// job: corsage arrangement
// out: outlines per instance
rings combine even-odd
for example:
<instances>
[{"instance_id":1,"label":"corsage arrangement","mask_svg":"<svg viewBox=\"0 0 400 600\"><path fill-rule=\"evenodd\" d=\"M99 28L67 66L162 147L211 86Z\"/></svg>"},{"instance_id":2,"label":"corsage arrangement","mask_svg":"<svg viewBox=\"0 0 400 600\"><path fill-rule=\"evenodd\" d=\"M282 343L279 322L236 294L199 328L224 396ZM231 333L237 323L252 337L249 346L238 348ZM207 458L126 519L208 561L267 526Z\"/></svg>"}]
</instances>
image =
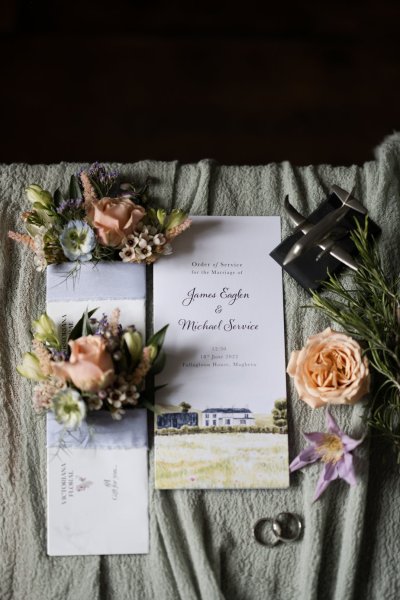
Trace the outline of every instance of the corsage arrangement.
<instances>
[{"instance_id":1,"label":"corsage arrangement","mask_svg":"<svg viewBox=\"0 0 400 600\"><path fill-rule=\"evenodd\" d=\"M33 183L26 190L27 196L31 204L31 209L22 214L26 234L9 231L9 237L28 246L35 253L35 263L37 270L42 271L50 264L72 261L78 266L81 262L93 261L120 260L124 262L152 264L161 256L172 253L171 241L189 227L191 222L184 211L176 209L169 213L164 209L151 206L147 197L147 184L141 189L136 189L132 183L121 183L119 173L107 170L104 166L96 163L87 170L81 170L78 174L71 177L68 190L63 191L59 188L52 193Z\"/></svg>"},{"instance_id":2,"label":"corsage arrangement","mask_svg":"<svg viewBox=\"0 0 400 600\"><path fill-rule=\"evenodd\" d=\"M113 419L120 420L128 407L149 407L145 393L145 380L148 375L158 372L163 368L164 356L162 349L167 326L154 334L145 346L141 335L132 325L123 329L119 322L120 311L116 308L109 317L103 315L101 319L93 317L95 310L86 312L72 330L68 339L68 349L63 351L56 325L48 315L44 314L32 324L32 351L24 354L22 366L17 367L19 374L36 382L33 397L33 405L37 412L52 411L59 423L69 428L77 428L90 410L107 409Z\"/></svg>"},{"instance_id":3,"label":"corsage arrangement","mask_svg":"<svg viewBox=\"0 0 400 600\"><path fill-rule=\"evenodd\" d=\"M400 310L399 276L391 278L385 274L378 249L368 234L368 219L363 226L357 223L351 237L359 253L358 271L352 273L349 288L332 274L323 285L323 289L327 294L312 292L313 305L342 327L346 333L335 332L329 328L317 335L310 337L302 350L292 352L286 372L292 377L300 399L314 408L336 404L354 404L371 392L368 425L389 443L400 461ZM326 464L316 492L316 500L333 479L342 478L352 485L356 482L352 466L351 451L363 440L354 440L340 431L328 412L328 433L317 432L304 435L311 444L291 463L291 472L320 459Z\"/></svg>"}]
</instances>

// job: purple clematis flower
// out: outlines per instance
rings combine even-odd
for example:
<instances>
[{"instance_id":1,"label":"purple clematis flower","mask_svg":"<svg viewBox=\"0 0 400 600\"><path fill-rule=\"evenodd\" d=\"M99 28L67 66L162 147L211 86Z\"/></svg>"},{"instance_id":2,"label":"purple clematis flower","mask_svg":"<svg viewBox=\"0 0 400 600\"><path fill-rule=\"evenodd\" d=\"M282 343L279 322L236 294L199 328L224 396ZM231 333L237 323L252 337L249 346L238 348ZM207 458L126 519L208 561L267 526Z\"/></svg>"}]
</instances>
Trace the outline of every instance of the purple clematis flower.
<instances>
[{"instance_id":1,"label":"purple clematis flower","mask_svg":"<svg viewBox=\"0 0 400 600\"><path fill-rule=\"evenodd\" d=\"M290 473L295 471L320 460L324 463L324 467L318 482L313 501L318 499L332 481L338 478L345 480L350 485L354 485L357 483L354 472L352 451L363 442L365 436L358 440L352 438L342 432L334 419L327 409L326 414L328 433L319 432L303 433L304 437L311 443L290 463Z\"/></svg>"}]
</instances>

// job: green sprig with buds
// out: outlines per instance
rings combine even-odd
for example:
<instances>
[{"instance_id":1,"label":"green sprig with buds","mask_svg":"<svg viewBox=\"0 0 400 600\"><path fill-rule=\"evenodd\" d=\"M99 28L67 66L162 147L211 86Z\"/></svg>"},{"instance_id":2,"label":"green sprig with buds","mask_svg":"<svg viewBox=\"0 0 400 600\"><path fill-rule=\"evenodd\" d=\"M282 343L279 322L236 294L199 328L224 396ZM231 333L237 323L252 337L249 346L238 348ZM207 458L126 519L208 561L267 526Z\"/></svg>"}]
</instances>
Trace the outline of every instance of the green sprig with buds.
<instances>
[{"instance_id":1,"label":"green sprig with buds","mask_svg":"<svg viewBox=\"0 0 400 600\"><path fill-rule=\"evenodd\" d=\"M363 226L357 223L351 238L359 254L358 271L352 274L351 286L347 287L335 276L330 275L327 281L323 283L323 289L328 295L312 292L313 305L342 327L349 334L364 342L366 354L369 360L374 376L373 394L368 422L371 428L390 443L397 455L398 462L400 462L400 310L399 277L390 278L384 273L378 247L368 234L368 218Z\"/></svg>"}]
</instances>

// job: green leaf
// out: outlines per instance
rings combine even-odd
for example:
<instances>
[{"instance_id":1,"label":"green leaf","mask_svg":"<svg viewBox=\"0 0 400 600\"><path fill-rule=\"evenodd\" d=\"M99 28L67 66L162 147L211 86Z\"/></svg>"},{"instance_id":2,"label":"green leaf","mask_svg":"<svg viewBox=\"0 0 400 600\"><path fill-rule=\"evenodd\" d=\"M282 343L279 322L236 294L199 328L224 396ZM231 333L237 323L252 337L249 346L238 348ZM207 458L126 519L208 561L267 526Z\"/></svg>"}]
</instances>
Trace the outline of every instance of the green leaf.
<instances>
[{"instance_id":1,"label":"green leaf","mask_svg":"<svg viewBox=\"0 0 400 600\"><path fill-rule=\"evenodd\" d=\"M166 210L162 208L158 209L156 214L158 221L162 227L164 225L166 217Z\"/></svg>"},{"instance_id":2,"label":"green leaf","mask_svg":"<svg viewBox=\"0 0 400 600\"><path fill-rule=\"evenodd\" d=\"M147 217L150 221L152 225L157 226L158 224L157 214L155 209L153 208L148 208L147 211Z\"/></svg>"},{"instance_id":3,"label":"green leaf","mask_svg":"<svg viewBox=\"0 0 400 600\"><path fill-rule=\"evenodd\" d=\"M149 410L154 413L156 412L155 409L154 405L146 399L144 398L143 397L140 401L140 406L147 408Z\"/></svg>"},{"instance_id":4,"label":"green leaf","mask_svg":"<svg viewBox=\"0 0 400 600\"><path fill-rule=\"evenodd\" d=\"M159 386L154 386L154 390L153 390L155 394L158 390L165 388L169 384L165 383L167 384L157 385Z\"/></svg>"},{"instance_id":5,"label":"green leaf","mask_svg":"<svg viewBox=\"0 0 400 600\"><path fill-rule=\"evenodd\" d=\"M147 343L147 346L155 346L159 350L162 346L164 342L165 336L169 325L166 325L161 329L153 335Z\"/></svg>"},{"instance_id":6,"label":"green leaf","mask_svg":"<svg viewBox=\"0 0 400 600\"><path fill-rule=\"evenodd\" d=\"M148 374L155 375L159 373L163 370L166 362L166 356L165 352L161 351L160 351L152 364Z\"/></svg>"},{"instance_id":7,"label":"green leaf","mask_svg":"<svg viewBox=\"0 0 400 600\"><path fill-rule=\"evenodd\" d=\"M57 188L53 194L54 204L57 208L65 198L60 189L61 188Z\"/></svg>"},{"instance_id":8,"label":"green leaf","mask_svg":"<svg viewBox=\"0 0 400 600\"><path fill-rule=\"evenodd\" d=\"M102 187L98 181L97 182L95 178L89 178L92 185L98 198L102 198L105 195Z\"/></svg>"},{"instance_id":9,"label":"green leaf","mask_svg":"<svg viewBox=\"0 0 400 600\"><path fill-rule=\"evenodd\" d=\"M79 183L79 181L76 175L72 175L70 179L69 190L69 198L72 199L78 199L82 198L82 195Z\"/></svg>"},{"instance_id":10,"label":"green leaf","mask_svg":"<svg viewBox=\"0 0 400 600\"><path fill-rule=\"evenodd\" d=\"M83 336L90 335L92 331L89 321L90 317L99 309L97 308L90 311L86 310L81 318L74 327L71 332L69 336L68 341L77 339Z\"/></svg>"}]
</instances>

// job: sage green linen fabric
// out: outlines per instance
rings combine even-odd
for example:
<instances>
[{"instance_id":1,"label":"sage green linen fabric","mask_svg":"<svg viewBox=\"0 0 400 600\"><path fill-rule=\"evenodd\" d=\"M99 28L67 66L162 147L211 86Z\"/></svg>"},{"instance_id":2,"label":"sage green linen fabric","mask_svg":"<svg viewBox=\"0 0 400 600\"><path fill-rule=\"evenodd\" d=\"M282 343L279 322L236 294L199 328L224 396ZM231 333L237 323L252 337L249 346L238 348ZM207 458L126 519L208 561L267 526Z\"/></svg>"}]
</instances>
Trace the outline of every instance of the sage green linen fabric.
<instances>
[{"instance_id":1,"label":"sage green linen fabric","mask_svg":"<svg viewBox=\"0 0 400 600\"><path fill-rule=\"evenodd\" d=\"M45 275L35 272L31 253L7 239L7 230L19 228L19 214L29 206L23 190L32 181L50 189L68 182L69 176L82 165L64 163L50 166L4 165L0 167L1 288L0 355L0 599L5 600L148 600L319 600L346 600L356 598L398 598L399 576L395 560L400 534L398 511L400 501L397 474L389 463L383 464L382 456L369 455L368 441L356 453L359 484L352 488L340 480L333 483L318 503L311 504L321 465L314 465L292 476L289 490L223 491L155 491L153 483L153 449L150 453L150 492L151 550L148 556L47 557L46 552L46 476L45 421L31 410L31 387L14 370L30 343L30 323L45 307ZM389 136L376 151L376 159L360 167L293 166L288 163L251 167L219 166L208 159L192 165L146 161L129 165L112 164L139 183L150 177L150 194L167 207L178 206L196 215L282 215L283 198L287 192L298 209L307 214L325 197L332 182L355 191L382 229L381 245L388 270L396 269L400 259L400 134ZM287 354L303 345L306 338L330 324L314 310L303 308L310 298L287 274L283 275L284 288ZM256 519L275 515L283 510L300 513L305 526L303 539L295 544L265 548L256 544L251 533ZM300 431L324 430L324 412L312 409L298 400L292 384L288 379L291 460L305 444ZM337 407L333 412L342 428L355 437L363 433L364 406ZM251 240L237 240L245 252L251 252ZM286 218L282 218L282 235L291 231ZM270 352L267 343L259 352Z\"/></svg>"}]
</instances>

